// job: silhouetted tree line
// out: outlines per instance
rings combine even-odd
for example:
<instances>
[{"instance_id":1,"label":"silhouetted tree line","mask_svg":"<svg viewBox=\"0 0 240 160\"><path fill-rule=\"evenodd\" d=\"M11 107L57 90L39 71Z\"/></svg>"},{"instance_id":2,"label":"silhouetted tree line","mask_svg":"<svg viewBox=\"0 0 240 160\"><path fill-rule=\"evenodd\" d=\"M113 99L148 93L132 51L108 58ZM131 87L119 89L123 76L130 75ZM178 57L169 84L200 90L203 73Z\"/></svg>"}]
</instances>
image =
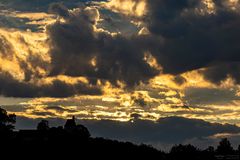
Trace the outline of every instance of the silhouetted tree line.
<instances>
[{"instance_id":1,"label":"silhouetted tree line","mask_svg":"<svg viewBox=\"0 0 240 160\"><path fill-rule=\"evenodd\" d=\"M43 157L50 154L55 157L68 157L68 159L72 158L76 156L76 159L86 159L94 157L98 159L104 158L107 159L115 159L122 158L127 159L130 157L138 157L151 159L168 160L200 160L235 159L239 159L240 149L240 145L237 150L234 150L227 138L222 139L216 149L211 146L204 150L201 150L190 144L186 145L181 144L173 146L169 152L164 152L156 149L151 146L143 144L138 145L128 142L122 142L101 138L92 138L87 128L82 125L76 124L74 117L67 120L64 126L54 127L49 127L48 121L42 120L37 126L37 130L24 130L14 131L14 125L16 121L16 116L13 114L8 114L5 110L0 108L0 155L6 151L13 153L17 152L23 155L29 155L29 153L34 154L34 156Z\"/></svg>"}]
</instances>

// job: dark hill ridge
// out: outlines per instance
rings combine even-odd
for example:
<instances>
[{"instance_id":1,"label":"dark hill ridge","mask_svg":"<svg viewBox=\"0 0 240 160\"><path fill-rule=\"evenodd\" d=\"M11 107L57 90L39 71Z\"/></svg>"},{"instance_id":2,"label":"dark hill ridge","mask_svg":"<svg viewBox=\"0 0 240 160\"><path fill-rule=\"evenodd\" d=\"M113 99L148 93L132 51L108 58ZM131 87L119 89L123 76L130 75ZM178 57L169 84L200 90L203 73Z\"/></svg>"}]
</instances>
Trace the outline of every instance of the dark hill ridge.
<instances>
[{"instance_id":1,"label":"dark hill ridge","mask_svg":"<svg viewBox=\"0 0 240 160\"><path fill-rule=\"evenodd\" d=\"M162 118L155 122L150 121L146 120L135 119L134 123L130 122L121 122L119 125L119 122L108 120L94 121L88 122L90 121L80 121L80 123L85 125L91 132L95 136L100 136L104 135L106 138L115 139L120 139L126 141L132 141L137 143L146 142L157 142L176 143L180 143L187 139L191 139L197 137L201 138L202 137L206 137L211 136L215 134L222 133L240 133L240 128L234 125L213 123L207 122L202 120L194 119L190 119L179 117L169 117L165 118Z\"/></svg>"},{"instance_id":2,"label":"dark hill ridge","mask_svg":"<svg viewBox=\"0 0 240 160\"><path fill-rule=\"evenodd\" d=\"M92 158L103 159L116 159L141 158L165 160L207 160L224 159L235 160L239 159L240 147L236 150L234 150L227 138L221 140L217 148L209 147L207 149L201 150L189 144L187 145L181 145L181 144L173 146L171 150L167 153L156 149L151 146L143 144L138 145L128 142L119 142L119 141L101 138L92 138L88 130L85 126L76 123L75 118L69 119L66 122L64 126L54 127L49 127L48 121L44 120L40 121L35 130L25 130L13 131L14 126L13 125L16 121L16 116L12 114L8 114L5 110L0 108L0 143L1 141L0 149L0 153L5 156L8 155L8 157L16 156L25 158L30 156L32 160L36 158L46 159L46 157L56 159L66 157L69 159L88 159Z\"/></svg>"}]
</instances>

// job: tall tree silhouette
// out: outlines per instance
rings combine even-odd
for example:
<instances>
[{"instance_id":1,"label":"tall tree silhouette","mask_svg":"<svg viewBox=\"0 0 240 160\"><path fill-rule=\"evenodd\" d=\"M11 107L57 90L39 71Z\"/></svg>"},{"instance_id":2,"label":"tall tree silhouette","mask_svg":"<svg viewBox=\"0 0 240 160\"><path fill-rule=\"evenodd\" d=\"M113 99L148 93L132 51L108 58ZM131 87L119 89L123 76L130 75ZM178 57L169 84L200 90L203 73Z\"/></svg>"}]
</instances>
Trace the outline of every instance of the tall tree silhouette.
<instances>
[{"instance_id":1,"label":"tall tree silhouette","mask_svg":"<svg viewBox=\"0 0 240 160\"><path fill-rule=\"evenodd\" d=\"M75 118L73 115L72 119L68 119L65 124L64 126L64 130L68 131L69 132L73 133L83 138L87 138L86 139L90 137L91 136L89 131L88 130L85 126L78 124L77 126L75 119Z\"/></svg>"},{"instance_id":2,"label":"tall tree silhouette","mask_svg":"<svg viewBox=\"0 0 240 160\"><path fill-rule=\"evenodd\" d=\"M237 152L240 157L240 145L238 145L238 147Z\"/></svg>"},{"instance_id":3,"label":"tall tree silhouette","mask_svg":"<svg viewBox=\"0 0 240 160\"><path fill-rule=\"evenodd\" d=\"M49 129L49 122L46 120L42 120L42 121L38 123L37 130L42 131L50 130Z\"/></svg>"},{"instance_id":4,"label":"tall tree silhouette","mask_svg":"<svg viewBox=\"0 0 240 160\"><path fill-rule=\"evenodd\" d=\"M1 108L0 109L0 132L2 133L8 131L12 131L14 129L14 125L16 121L16 115L14 114L7 114L7 111Z\"/></svg>"},{"instance_id":5,"label":"tall tree silhouette","mask_svg":"<svg viewBox=\"0 0 240 160\"><path fill-rule=\"evenodd\" d=\"M231 145L230 141L226 138L223 138L219 143L219 147L218 145L216 152L217 150L217 153L224 155L231 154L233 154L233 150L234 151L232 146Z\"/></svg>"},{"instance_id":6,"label":"tall tree silhouette","mask_svg":"<svg viewBox=\"0 0 240 160\"><path fill-rule=\"evenodd\" d=\"M176 160L174 159L180 159L189 160L198 159L198 152L197 148L189 144L188 145L184 145L180 144L181 145L177 145L173 146L171 150L170 151L170 159Z\"/></svg>"},{"instance_id":7,"label":"tall tree silhouette","mask_svg":"<svg viewBox=\"0 0 240 160\"><path fill-rule=\"evenodd\" d=\"M69 130L70 131L75 130L77 125L76 126L75 118L73 115L72 119L68 119L65 124L64 127L65 130Z\"/></svg>"}]
</instances>

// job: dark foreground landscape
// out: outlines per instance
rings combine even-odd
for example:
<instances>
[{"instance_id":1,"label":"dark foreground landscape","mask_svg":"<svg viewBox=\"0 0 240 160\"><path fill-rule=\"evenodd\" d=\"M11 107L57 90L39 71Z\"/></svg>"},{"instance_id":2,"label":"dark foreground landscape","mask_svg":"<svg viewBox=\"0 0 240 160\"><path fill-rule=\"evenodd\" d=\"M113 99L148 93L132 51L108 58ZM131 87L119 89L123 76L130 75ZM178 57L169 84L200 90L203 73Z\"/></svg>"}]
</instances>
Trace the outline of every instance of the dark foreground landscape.
<instances>
[{"instance_id":1,"label":"dark foreground landscape","mask_svg":"<svg viewBox=\"0 0 240 160\"><path fill-rule=\"evenodd\" d=\"M99 159L103 158L107 159L111 159L135 157L146 157L150 159L169 160L215 160L219 159L238 160L240 152L240 147L236 150L233 149L230 142L226 138L221 140L217 148L210 146L207 149L201 150L190 144L186 145L181 144L173 146L169 152L164 152L156 149L151 146L143 144L138 145L128 142L122 142L101 138L93 138L86 127L82 125L76 124L74 117L67 120L64 126L54 127L50 128L47 120L41 120L35 130L24 130L14 131L14 124L16 121L16 116L12 114L8 114L5 110L0 108L0 128L1 154L7 153L8 157L15 156L26 156L33 155L37 158L50 156L59 157L69 157L67 158L75 157L75 159L82 159L95 158Z\"/></svg>"}]
</instances>

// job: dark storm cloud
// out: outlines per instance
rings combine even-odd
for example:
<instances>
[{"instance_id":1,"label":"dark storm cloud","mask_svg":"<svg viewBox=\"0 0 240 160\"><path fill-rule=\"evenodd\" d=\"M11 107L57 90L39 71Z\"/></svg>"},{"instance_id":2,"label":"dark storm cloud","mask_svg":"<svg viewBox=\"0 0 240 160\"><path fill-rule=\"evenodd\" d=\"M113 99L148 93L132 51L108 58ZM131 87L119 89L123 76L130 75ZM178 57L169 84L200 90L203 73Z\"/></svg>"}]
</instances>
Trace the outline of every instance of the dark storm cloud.
<instances>
[{"instance_id":1,"label":"dark storm cloud","mask_svg":"<svg viewBox=\"0 0 240 160\"><path fill-rule=\"evenodd\" d=\"M48 32L50 40L52 61L53 68L51 74L52 75L64 74L72 76L85 76L94 79L99 79L108 80L115 84L119 80L126 82L129 85L134 85L140 81L144 81L157 75L159 71L153 68L143 60L144 54L148 48L148 43L152 43L151 37L139 36L126 37L119 35L113 36L105 32L96 32L94 28L97 22L99 14L97 9L91 8L80 9L69 13L61 6L58 7L54 6L55 10L60 12L59 15L64 15L65 22L58 22L48 27ZM95 58L96 60L96 66L92 66L90 62Z\"/></svg>"},{"instance_id":2,"label":"dark storm cloud","mask_svg":"<svg viewBox=\"0 0 240 160\"><path fill-rule=\"evenodd\" d=\"M176 84L181 85L185 83L186 82L188 81L183 77L184 76L178 75L176 76L175 76L173 80Z\"/></svg>"},{"instance_id":3,"label":"dark storm cloud","mask_svg":"<svg viewBox=\"0 0 240 160\"><path fill-rule=\"evenodd\" d=\"M70 16L68 10L68 8L62 4L57 3L53 3L49 6L49 10L48 10L50 13L57 14L62 17L67 18Z\"/></svg>"},{"instance_id":4,"label":"dark storm cloud","mask_svg":"<svg viewBox=\"0 0 240 160\"><path fill-rule=\"evenodd\" d=\"M108 80L114 84L119 80L124 82L130 86L146 81L160 73L160 71L152 67L143 60L145 51L150 51L153 56L157 58L158 63L163 66L163 72L178 75L185 72L204 67L208 69L202 72L207 80L218 83L230 76L238 83L240 79L239 74L240 69L239 64L240 57L239 53L240 47L238 44L240 40L240 16L238 7L234 10L227 6L225 0L214 1L215 5L215 13L200 13L200 11L205 9L200 0L147 0L147 5L148 11L143 20L150 31L150 35L125 35L121 34L113 36L104 31L96 32L95 27L98 16L98 11L92 7L85 9L82 7L73 11L69 11L67 7L71 8L81 6L78 2L84 3L88 1L60 1L63 3L56 3L58 0L51 1L47 0L40 1L36 0L27 1L19 0L10 1L0 1L6 7L15 7L16 10L32 9L36 12L41 10L46 11L49 6L48 12L56 14L64 18L65 22L58 22L48 27L49 40L51 47L50 53L52 60L52 67L50 76L61 74L72 76L86 76L93 85L99 80ZM3 57L10 56L11 48L4 37L0 37L0 50ZM32 71L25 62L19 62L26 75L25 81L31 80L32 76L41 77ZM33 68L39 67L49 70L43 62L32 55L28 61L33 65ZM186 80L179 75L174 79L177 84L183 84ZM97 64L91 66L91 61L95 59ZM103 23L107 23L106 19Z\"/></svg>"},{"instance_id":5,"label":"dark storm cloud","mask_svg":"<svg viewBox=\"0 0 240 160\"><path fill-rule=\"evenodd\" d=\"M223 0L219 1L215 1L215 13L207 13L206 7L198 0L147 0L148 11L145 17L143 18L150 31L151 35L138 35L126 36L122 35L112 36L105 32L97 32L93 29L96 22L97 10L92 9L70 12L63 6L54 5L54 12L65 19L66 23L57 22L48 28L48 32L52 48L51 53L53 61L53 66L52 75L56 75L61 73L72 76L85 76L93 79L99 79L110 80L113 84L118 80L124 81L129 85L136 84L141 81L146 81L160 73L159 71L151 67L143 60L144 52L150 51L153 56L157 58L158 63L163 66L163 72L177 75L189 71L201 68L215 67L216 72L209 70L203 73L207 79L214 82L218 82L224 79L229 75L238 81L238 68L234 73L232 67L228 67L222 70L221 63L227 63L231 66L232 61L240 61L239 53L240 47L238 43L240 40L240 15L238 9L233 10L225 4ZM90 66L90 60L96 58L96 66ZM178 77L175 82L182 84L185 80Z\"/></svg>"},{"instance_id":6,"label":"dark storm cloud","mask_svg":"<svg viewBox=\"0 0 240 160\"><path fill-rule=\"evenodd\" d=\"M12 73L0 70L0 95L11 97L67 97L75 95L98 95L103 93L100 88L96 86L88 85L90 84L85 84L79 81L78 83L74 84L69 84L62 81L56 79L50 84L37 84L36 79L44 77L37 71L33 71L32 68L36 68L38 67L42 68L46 70L48 69L48 64L41 57L34 54L30 52L28 58L24 61L15 56L15 53L12 42L11 44L6 37L0 34L0 56L1 58L14 61L14 58L16 58L16 63L18 63L20 67L22 72L24 72L25 79L22 81L17 80L11 75ZM18 39L23 45L28 46L23 37L18 37Z\"/></svg>"},{"instance_id":7,"label":"dark storm cloud","mask_svg":"<svg viewBox=\"0 0 240 160\"><path fill-rule=\"evenodd\" d=\"M240 84L240 63L238 62L229 62L227 63L221 63L217 65L209 67L207 70L202 71L202 72L205 76L205 78L209 80L218 84L220 84L222 80L224 80L230 77L233 77L236 83L239 84Z\"/></svg>"},{"instance_id":8,"label":"dark storm cloud","mask_svg":"<svg viewBox=\"0 0 240 160\"><path fill-rule=\"evenodd\" d=\"M68 84L64 82L59 80L55 80L50 84L45 84L39 85L31 83L23 82L21 82L15 79L10 75L7 73L1 73L0 76L0 95L6 96L9 97L57 97L67 97L72 96L78 94L88 95L92 95L101 94L101 90L99 88L85 84L80 82L75 84Z\"/></svg>"},{"instance_id":9,"label":"dark storm cloud","mask_svg":"<svg viewBox=\"0 0 240 160\"><path fill-rule=\"evenodd\" d=\"M90 2L93 0L10 0L12 1L6 0L0 0L0 3L4 9L10 9L27 12L42 12L47 11L50 4L55 3L61 3L71 8L76 7L82 4L83 3Z\"/></svg>"},{"instance_id":10,"label":"dark storm cloud","mask_svg":"<svg viewBox=\"0 0 240 160\"><path fill-rule=\"evenodd\" d=\"M185 95L184 100L189 103L187 104L196 105L220 105L235 104L232 102L240 100L240 97L235 94L237 94L237 90L235 89L230 89L232 90L227 89L207 88L200 88L188 87L190 88L186 88L184 92Z\"/></svg>"},{"instance_id":11,"label":"dark storm cloud","mask_svg":"<svg viewBox=\"0 0 240 160\"><path fill-rule=\"evenodd\" d=\"M160 48L160 52L153 54L157 57L158 61L163 67L165 73L177 74L192 70L210 66L215 65L214 72L212 68L206 72L206 78L215 82L225 79L227 74L229 74L238 81L239 77L237 73L240 69L231 66L232 61L240 61L240 55L239 53L240 49L239 43L240 39L240 18L239 9L233 10L225 4L228 2L224 0L218 0L214 1L215 5L215 13L210 14L208 13L199 13L201 9L205 9L199 0L147 0L149 12L146 18L149 29L152 34L162 36L165 40L165 44ZM227 68L224 68L224 65L218 65L219 62L224 62L228 63ZM199 11L196 10L198 7ZM211 74L207 73L211 72Z\"/></svg>"},{"instance_id":12,"label":"dark storm cloud","mask_svg":"<svg viewBox=\"0 0 240 160\"><path fill-rule=\"evenodd\" d=\"M6 12L7 8L3 10L2 11L0 7L0 26L3 28L14 28L16 29L25 31L29 29L32 31L42 31L42 28L41 30L40 25L36 24L32 24L29 22L33 22L30 19L26 18L12 17L14 16L10 14L15 12L14 11L10 11L10 9L7 14Z\"/></svg>"}]
</instances>

